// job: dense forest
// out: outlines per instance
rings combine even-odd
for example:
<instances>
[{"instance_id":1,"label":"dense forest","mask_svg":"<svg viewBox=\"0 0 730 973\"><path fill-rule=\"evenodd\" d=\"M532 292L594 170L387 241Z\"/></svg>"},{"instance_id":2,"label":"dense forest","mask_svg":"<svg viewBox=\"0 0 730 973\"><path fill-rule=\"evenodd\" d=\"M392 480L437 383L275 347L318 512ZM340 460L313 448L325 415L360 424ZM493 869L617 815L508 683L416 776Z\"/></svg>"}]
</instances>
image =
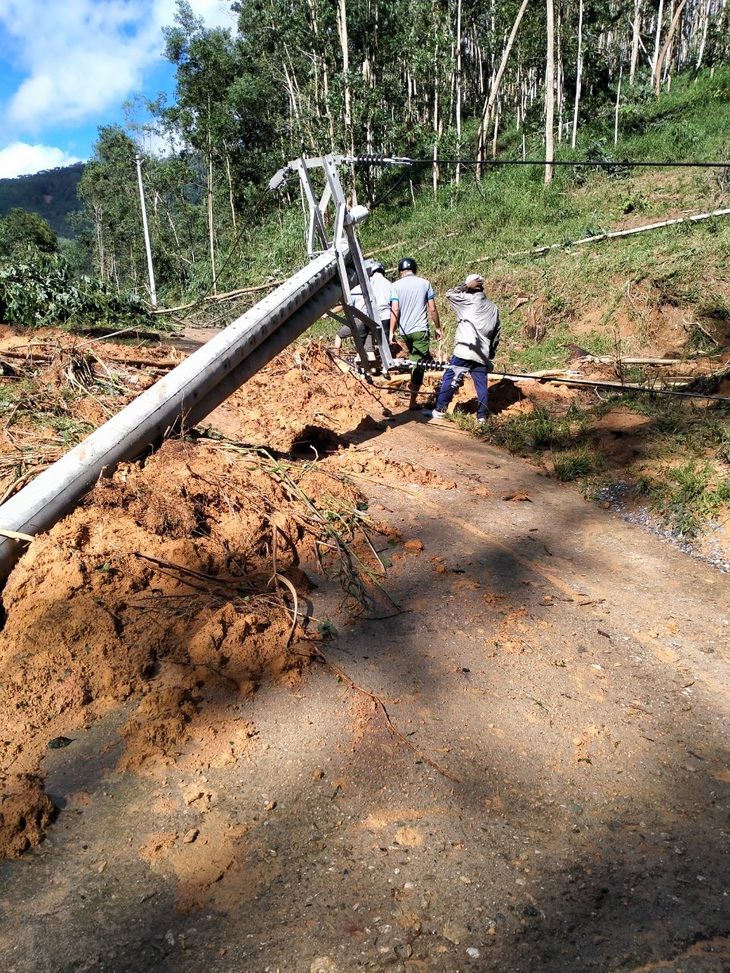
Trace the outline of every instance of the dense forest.
<instances>
[{"instance_id":1,"label":"dense forest","mask_svg":"<svg viewBox=\"0 0 730 973\"><path fill-rule=\"evenodd\" d=\"M175 22L165 30L165 56L176 68L175 96L139 105L144 121L100 128L93 158L81 171L78 189L82 216L73 254L74 267L92 274L115 292L150 298L140 207L140 181L147 209L159 300L168 304L235 286L251 273L255 238L272 225L287 229L280 197L265 191L269 179L286 161L304 154L338 153L407 156L419 161L407 174L375 164L350 169L347 187L353 199L373 207L386 198L393 207L414 202L419 193L448 193L451 202L504 159L542 162L535 171L546 186L556 177L552 159L613 159L617 141L644 126L646 106L661 104L678 80L710 78L730 55L728 0L502 0L487 4L464 0L371 0L358 5L342 0L241 0L232 6L238 17L238 30L207 29L186 0L178 0ZM681 138L681 118L663 120L680 128L670 151L692 153ZM716 86L717 96L728 102L726 73ZM146 155L139 148L151 140L163 149Z\"/></svg>"},{"instance_id":2,"label":"dense forest","mask_svg":"<svg viewBox=\"0 0 730 973\"><path fill-rule=\"evenodd\" d=\"M73 165L16 177L0 179L0 218L4 218L14 209L19 208L39 215L46 221L58 237L73 237L75 230L68 218L79 209L77 191L84 167L82 162Z\"/></svg>"}]
</instances>

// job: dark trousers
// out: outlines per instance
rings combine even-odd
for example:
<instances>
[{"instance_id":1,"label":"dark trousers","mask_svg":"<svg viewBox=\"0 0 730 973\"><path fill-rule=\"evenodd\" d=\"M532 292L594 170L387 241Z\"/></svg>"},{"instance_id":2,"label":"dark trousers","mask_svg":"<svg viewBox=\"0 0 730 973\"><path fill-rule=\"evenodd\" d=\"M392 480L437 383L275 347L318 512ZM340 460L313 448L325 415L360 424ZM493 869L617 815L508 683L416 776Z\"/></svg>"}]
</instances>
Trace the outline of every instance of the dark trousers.
<instances>
[{"instance_id":1,"label":"dark trousers","mask_svg":"<svg viewBox=\"0 0 730 973\"><path fill-rule=\"evenodd\" d=\"M443 377L435 408L440 412L445 412L455 394L462 386L467 374L471 375L474 385L478 401L477 410L477 418L486 418L488 414L488 368L486 364L461 358L453 355Z\"/></svg>"}]
</instances>

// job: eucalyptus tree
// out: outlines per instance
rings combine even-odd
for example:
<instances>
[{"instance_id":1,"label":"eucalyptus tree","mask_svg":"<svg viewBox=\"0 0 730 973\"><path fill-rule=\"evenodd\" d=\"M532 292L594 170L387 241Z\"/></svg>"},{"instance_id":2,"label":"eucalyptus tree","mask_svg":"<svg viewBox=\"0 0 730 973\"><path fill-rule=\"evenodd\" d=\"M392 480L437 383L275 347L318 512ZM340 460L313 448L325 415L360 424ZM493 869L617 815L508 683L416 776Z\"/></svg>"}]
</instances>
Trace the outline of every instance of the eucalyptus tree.
<instances>
[{"instance_id":1,"label":"eucalyptus tree","mask_svg":"<svg viewBox=\"0 0 730 973\"><path fill-rule=\"evenodd\" d=\"M483 107L477 136L477 156L480 166L478 172L481 173L481 164L486 156L486 146L490 125L497 107L497 100L500 95L502 82L517 34L519 28L530 0L522 0L505 41L499 65L493 73L488 95Z\"/></svg>"},{"instance_id":2,"label":"eucalyptus tree","mask_svg":"<svg viewBox=\"0 0 730 973\"><path fill-rule=\"evenodd\" d=\"M239 16L239 35L244 65L258 64L259 73L270 80L270 93L266 109L272 126L286 129L287 138L278 141L288 151L413 154L433 149L453 123L453 64L456 45L448 0L368 0L356 3L344 0L242 0L234 6Z\"/></svg>"},{"instance_id":3,"label":"eucalyptus tree","mask_svg":"<svg viewBox=\"0 0 730 973\"><path fill-rule=\"evenodd\" d=\"M138 151L136 144L119 126L101 126L93 151L93 156L85 167L77 190L86 215L93 228L92 263L102 281L112 283L118 292L130 285L133 289L144 276L145 259L135 161Z\"/></svg>"},{"instance_id":4,"label":"eucalyptus tree","mask_svg":"<svg viewBox=\"0 0 730 973\"><path fill-rule=\"evenodd\" d=\"M162 116L168 128L177 135L178 143L200 156L204 163L209 258L214 292L217 278L216 259L221 227L228 225L229 232L223 235L229 247L233 245L238 233L241 208L251 197L251 190L265 185L272 163L272 145L276 138L276 125L271 123L278 113L270 109L272 99L266 70L262 72L260 51L252 55L244 37L234 37L229 29L206 28L201 18L195 16L187 0L178 0L174 26L164 29L166 58L176 66L175 104L163 109Z\"/></svg>"},{"instance_id":5,"label":"eucalyptus tree","mask_svg":"<svg viewBox=\"0 0 730 973\"><path fill-rule=\"evenodd\" d=\"M216 239L214 215L215 184L214 179L214 167L220 156L228 163L227 142L226 136L230 130L228 114L225 108L225 98L221 97L235 75L235 60L234 45L229 31L221 29L206 29L202 18L195 17L189 1L178 0L174 26L164 29L166 58L176 66L175 104L164 111L169 127L176 129L182 142L198 151L205 161L209 256L214 294L216 278ZM229 197L232 221L235 225L235 211L230 184L230 167L226 166L229 182Z\"/></svg>"},{"instance_id":6,"label":"eucalyptus tree","mask_svg":"<svg viewBox=\"0 0 730 973\"><path fill-rule=\"evenodd\" d=\"M553 0L546 0L546 59L545 82L545 146L546 160L544 180L546 184L552 181L553 176L554 140L555 80L555 37L554 4Z\"/></svg>"},{"instance_id":7,"label":"eucalyptus tree","mask_svg":"<svg viewBox=\"0 0 730 973\"><path fill-rule=\"evenodd\" d=\"M337 9L334 4L316 0L242 0L232 6L238 17L238 45L241 67L266 80L268 91L262 102L262 114L272 132L280 137L276 140L285 156L302 152L333 151L341 133L341 122L334 113L335 98L333 85L334 53L338 45Z\"/></svg>"},{"instance_id":8,"label":"eucalyptus tree","mask_svg":"<svg viewBox=\"0 0 730 973\"><path fill-rule=\"evenodd\" d=\"M0 220L0 258L12 257L30 248L45 253L56 253L58 249L58 239L55 232L45 219L35 212L31 212L19 207L13 207L7 215Z\"/></svg>"}]
</instances>

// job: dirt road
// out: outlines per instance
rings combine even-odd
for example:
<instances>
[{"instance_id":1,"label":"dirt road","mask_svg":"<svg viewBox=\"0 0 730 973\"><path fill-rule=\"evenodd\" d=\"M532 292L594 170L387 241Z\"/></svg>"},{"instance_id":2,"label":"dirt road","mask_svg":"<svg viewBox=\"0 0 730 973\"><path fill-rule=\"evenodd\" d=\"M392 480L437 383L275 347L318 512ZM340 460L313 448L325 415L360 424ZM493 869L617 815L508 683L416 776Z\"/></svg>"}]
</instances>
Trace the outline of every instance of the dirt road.
<instances>
[{"instance_id":1,"label":"dirt road","mask_svg":"<svg viewBox=\"0 0 730 973\"><path fill-rule=\"evenodd\" d=\"M207 758L209 739L192 737L177 754L123 771L125 738L120 732L138 705L134 696L44 758L45 788L62 811L41 845L18 860L0 862L0 968L6 973L80 973L84 971L199 973L346 973L371 969L423 973L621 970L717 973L730 969L730 756L730 610L727 576L590 504L529 466L458 431L402 412L383 428L360 430L360 449L439 474L436 486L365 475L357 482L370 501L369 515L401 531L379 539L387 588L359 618L342 608L342 592L309 564L301 566L317 585L308 607L330 634L306 677L290 686L265 682L251 696L220 698L218 743L243 732L249 744L224 762Z\"/></svg>"}]
</instances>

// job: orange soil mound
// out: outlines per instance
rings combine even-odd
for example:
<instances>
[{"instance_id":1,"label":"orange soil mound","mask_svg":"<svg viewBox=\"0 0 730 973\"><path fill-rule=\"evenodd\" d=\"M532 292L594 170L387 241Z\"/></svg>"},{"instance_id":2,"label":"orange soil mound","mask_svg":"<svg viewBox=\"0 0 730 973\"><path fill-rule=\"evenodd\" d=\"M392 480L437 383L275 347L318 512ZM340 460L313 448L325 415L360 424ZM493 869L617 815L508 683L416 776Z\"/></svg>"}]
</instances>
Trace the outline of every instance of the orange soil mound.
<instances>
[{"instance_id":1,"label":"orange soil mound","mask_svg":"<svg viewBox=\"0 0 730 973\"><path fill-rule=\"evenodd\" d=\"M126 744L123 766L133 769L151 760L174 762L186 740L204 726L210 742L206 759L225 763L246 747L251 729L239 722L236 737L217 732L209 701L229 709L263 680L296 680L310 653L295 644L306 636L294 615L294 591L306 592L308 580L298 564L316 559L329 514L364 506L357 489L315 467L277 463L232 446L170 441L143 464L122 465L110 479L101 480L84 504L49 532L35 540L7 582L3 598L8 620L0 636L0 723L4 728L0 751L4 799L0 821L0 855L15 855L37 841L53 815L53 806L32 777L47 746L93 720L108 704L132 697L143 699L123 732Z\"/></svg>"}]
</instances>

